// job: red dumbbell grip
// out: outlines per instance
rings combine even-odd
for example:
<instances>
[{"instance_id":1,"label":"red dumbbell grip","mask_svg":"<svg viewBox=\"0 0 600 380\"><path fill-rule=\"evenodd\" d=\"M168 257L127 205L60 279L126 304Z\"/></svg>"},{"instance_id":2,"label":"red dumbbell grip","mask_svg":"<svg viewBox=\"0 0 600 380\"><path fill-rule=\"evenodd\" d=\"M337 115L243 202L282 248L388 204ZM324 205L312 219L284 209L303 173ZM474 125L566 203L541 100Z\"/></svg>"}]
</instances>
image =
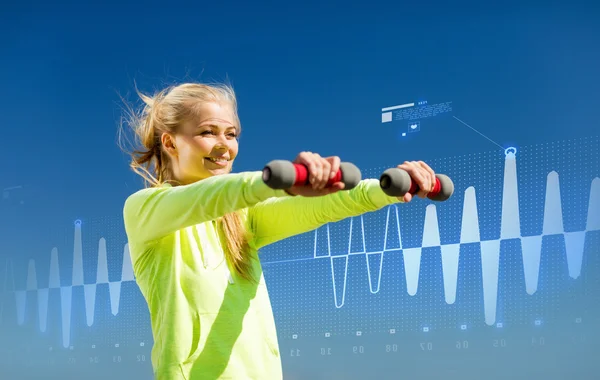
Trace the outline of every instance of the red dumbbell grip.
<instances>
[{"instance_id":1,"label":"red dumbbell grip","mask_svg":"<svg viewBox=\"0 0 600 380\"><path fill-rule=\"evenodd\" d=\"M308 169L304 164L299 164L293 163L296 171L296 180L293 186L302 186L310 184L308 176ZM342 180L342 171L338 170L335 174L335 176L328 181L326 187L332 186L333 184Z\"/></svg>"}]
</instances>

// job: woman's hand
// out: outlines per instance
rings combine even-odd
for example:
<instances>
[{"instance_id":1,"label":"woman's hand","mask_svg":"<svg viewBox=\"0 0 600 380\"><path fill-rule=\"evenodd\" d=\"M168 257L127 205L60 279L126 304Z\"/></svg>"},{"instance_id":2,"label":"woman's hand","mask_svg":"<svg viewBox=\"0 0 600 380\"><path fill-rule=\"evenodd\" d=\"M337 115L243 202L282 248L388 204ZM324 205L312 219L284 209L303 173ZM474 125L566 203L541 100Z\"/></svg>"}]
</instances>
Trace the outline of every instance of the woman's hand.
<instances>
[{"instance_id":1,"label":"woman's hand","mask_svg":"<svg viewBox=\"0 0 600 380\"><path fill-rule=\"evenodd\" d=\"M397 167L406 171L419 188L419 191L415 194L421 198L426 198L428 193L433 190L436 182L435 172L425 163L421 161L412 161L410 162L406 161L402 164L397 166ZM407 193L402 197L398 197L401 201L408 202L413 198L413 194Z\"/></svg>"},{"instance_id":2,"label":"woman's hand","mask_svg":"<svg viewBox=\"0 0 600 380\"><path fill-rule=\"evenodd\" d=\"M304 164L308 169L308 175L310 186L294 186L286 191L293 195L298 195L308 197L320 196L334 193L343 189L345 185L343 182L336 182L330 187L325 187L329 180L334 177L336 173L340 170L340 165L341 161L339 157L335 156L325 158L316 153L308 152L301 152L293 162L297 164Z\"/></svg>"}]
</instances>

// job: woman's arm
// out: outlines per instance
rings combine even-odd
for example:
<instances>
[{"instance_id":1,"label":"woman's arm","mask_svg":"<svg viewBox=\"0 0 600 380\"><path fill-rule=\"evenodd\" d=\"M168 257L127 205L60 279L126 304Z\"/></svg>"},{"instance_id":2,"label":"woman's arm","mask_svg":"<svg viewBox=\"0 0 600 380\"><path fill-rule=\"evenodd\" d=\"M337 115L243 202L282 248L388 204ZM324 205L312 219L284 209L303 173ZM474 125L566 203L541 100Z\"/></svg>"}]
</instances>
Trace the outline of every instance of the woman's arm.
<instances>
[{"instance_id":1,"label":"woman's arm","mask_svg":"<svg viewBox=\"0 0 600 380\"><path fill-rule=\"evenodd\" d=\"M301 196L271 199L261 202L250 208L248 214L248 221L254 235L256 249L286 238L313 230L325 224L339 221L349 217L360 215L364 213L378 210L387 205L401 202L398 198L387 196L381 189L378 180L374 179L363 180L353 189L319 197L305 197Z\"/></svg>"},{"instance_id":2,"label":"woman's arm","mask_svg":"<svg viewBox=\"0 0 600 380\"><path fill-rule=\"evenodd\" d=\"M285 191L271 189L262 181L261 172L244 172L211 177L189 185L173 187L169 185L160 187L143 189L130 196L125 202L123 212L126 232L129 240L136 243L144 243L164 237L168 234L183 228L218 218L228 213L252 206L271 197L290 197Z\"/></svg>"}]
</instances>

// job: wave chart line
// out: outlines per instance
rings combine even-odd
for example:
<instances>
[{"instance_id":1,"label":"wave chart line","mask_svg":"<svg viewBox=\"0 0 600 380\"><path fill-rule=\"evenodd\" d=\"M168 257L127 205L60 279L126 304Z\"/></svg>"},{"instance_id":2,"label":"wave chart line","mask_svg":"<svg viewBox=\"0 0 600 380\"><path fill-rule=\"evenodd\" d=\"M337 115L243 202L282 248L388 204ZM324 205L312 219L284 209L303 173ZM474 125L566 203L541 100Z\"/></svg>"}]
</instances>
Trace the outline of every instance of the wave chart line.
<instances>
[{"instance_id":1,"label":"wave chart line","mask_svg":"<svg viewBox=\"0 0 600 380\"><path fill-rule=\"evenodd\" d=\"M420 271L422 248L439 247L441 252L444 298L447 304L453 304L456 300L460 249L462 244L478 244L480 248L485 323L490 326L496 323L500 249L501 241L515 239L520 243L526 290L530 296L537 291L543 236L562 235L564 238L569 276L576 280L580 275L587 232L600 230L600 213L592 211L600 209L600 178L596 177L592 180L588 205L586 227L583 231L564 232L559 177L555 170L547 175L542 234L523 237L520 224L516 160L516 148L511 147L505 150L505 159L500 238L491 240L481 240L479 224L476 191L473 186L468 187L464 193L460 239L457 243L441 244L436 205L430 204L426 207L421 247L403 248L402 243L397 205L389 206L387 211L383 250L370 252L366 252L363 216L351 218L347 254L331 255L329 225L324 226L315 231L314 252L314 259L329 258L331 264L333 296L336 308L344 307L346 291L349 255L365 255L370 292L376 294L379 290L385 253L402 253L405 271L405 281L407 292L411 297L417 294ZM354 219L359 219L362 249L353 251L351 247L354 228ZM317 242L323 229L327 243L327 252L320 254L317 247ZM398 247L388 247L388 237L392 231L398 235ZM390 231L390 218L395 216L395 226ZM341 280L341 290L339 287L337 279Z\"/></svg>"},{"instance_id":2,"label":"wave chart line","mask_svg":"<svg viewBox=\"0 0 600 380\"><path fill-rule=\"evenodd\" d=\"M102 284L108 284L110 298L111 312L113 316L118 315L122 282L135 282L133 270L129 252L128 244L124 244L121 278L117 281L109 281L106 242L106 238L100 238L98 244L97 268L95 282L91 283L84 283L83 260L83 252L81 220L75 221L73 257L72 283L68 285L61 285L58 256L58 251L56 247L51 250L48 287L39 287L37 278L35 260L29 259L25 289L14 289L14 275L12 281L15 296L18 325L23 325L25 321L27 297L36 294L37 298L39 330L44 333L47 329L49 291L53 289L60 289L62 332L62 343L65 348L70 347L71 341L72 292L74 287L83 287L84 293L86 322L88 326L92 326L94 322L96 299L96 288ZM8 269L11 262L7 261L4 280L4 292L7 291L8 274L12 272Z\"/></svg>"}]
</instances>

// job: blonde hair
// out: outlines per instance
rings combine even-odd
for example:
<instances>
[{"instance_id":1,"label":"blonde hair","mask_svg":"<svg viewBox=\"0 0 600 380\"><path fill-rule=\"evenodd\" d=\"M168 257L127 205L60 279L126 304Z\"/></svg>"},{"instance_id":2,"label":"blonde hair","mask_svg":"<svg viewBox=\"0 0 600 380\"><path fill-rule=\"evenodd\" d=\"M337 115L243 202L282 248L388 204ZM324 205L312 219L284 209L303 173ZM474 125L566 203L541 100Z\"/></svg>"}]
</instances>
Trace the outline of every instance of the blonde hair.
<instances>
[{"instance_id":1,"label":"blonde hair","mask_svg":"<svg viewBox=\"0 0 600 380\"><path fill-rule=\"evenodd\" d=\"M227 103L232 107L239 136L241 125L238 114L236 94L230 85L222 84L211 85L194 83L185 83L175 86L170 86L151 96L143 94L136 89L137 93L145 104L141 112L137 113L130 108L128 114L129 118L128 123L134 130L138 148L129 153L131 157L130 168L143 178L147 187L156 187L169 183L175 186L180 184L174 179L170 158L163 148L161 142L161 134L166 133L176 133L182 124L198 116L198 106L207 102ZM240 212L234 212L225 215L218 220L226 241L225 255L228 262L235 272L243 278L249 281L253 280L252 271L252 262L253 256L249 254L249 233Z\"/></svg>"}]
</instances>

